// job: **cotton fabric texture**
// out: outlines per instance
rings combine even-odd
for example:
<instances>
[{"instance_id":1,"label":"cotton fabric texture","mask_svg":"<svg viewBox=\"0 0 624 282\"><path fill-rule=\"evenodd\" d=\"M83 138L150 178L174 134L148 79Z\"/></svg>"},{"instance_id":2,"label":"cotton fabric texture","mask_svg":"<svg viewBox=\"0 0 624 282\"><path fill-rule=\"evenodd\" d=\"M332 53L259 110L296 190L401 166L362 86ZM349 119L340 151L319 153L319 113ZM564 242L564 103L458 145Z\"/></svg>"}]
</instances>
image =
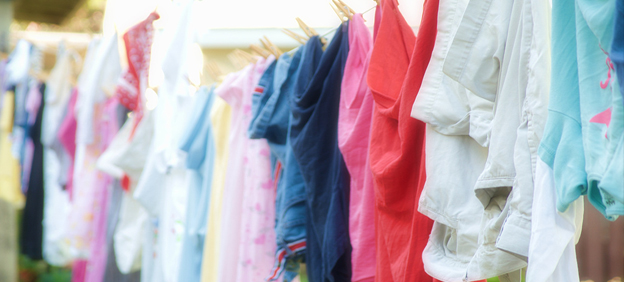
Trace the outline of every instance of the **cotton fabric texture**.
<instances>
[{"instance_id":1,"label":"cotton fabric texture","mask_svg":"<svg viewBox=\"0 0 624 282\"><path fill-rule=\"evenodd\" d=\"M232 112L230 133L228 139L230 148L240 148L230 153L225 182L223 216L221 230L221 243L220 247L218 281L248 281L266 274L254 269L270 269L272 255L275 251L273 223L270 219L274 217L274 198L273 191L267 191L267 184L272 184L271 177L270 154L266 140L250 140L246 134L251 118L251 102L252 94L264 71L272 61L261 58L254 64L250 64L236 74L231 88L226 91L219 92L220 97L224 99L230 106ZM264 216L256 217L257 221L246 221L256 213L260 213ZM258 197L252 197L255 193Z\"/></svg>"},{"instance_id":2,"label":"cotton fabric texture","mask_svg":"<svg viewBox=\"0 0 624 282\"><path fill-rule=\"evenodd\" d=\"M578 0L576 4L576 34L580 98L583 144L585 155L585 168L587 172L587 194L590 201L607 219L614 220L620 215L624 214L624 193L621 185L623 176L610 174L623 170L622 159L613 159L619 147L621 157L621 140L624 135L624 106L617 79L612 77L615 71L609 57L608 48L611 44L613 34L615 1L584 1ZM603 182L604 178L613 180Z\"/></svg>"},{"instance_id":3,"label":"cotton fabric texture","mask_svg":"<svg viewBox=\"0 0 624 282\"><path fill-rule=\"evenodd\" d=\"M102 153L97 162L97 168L119 180L127 178L130 185L120 198L120 204L117 224L113 234L113 243L116 256L116 264L122 274L127 274L140 269L142 242L144 231L148 216L147 212L132 196L144 167L148 153L149 145L153 136L153 115L149 112L145 112L142 121L137 127L133 138L131 138L135 125L134 116L128 118L107 149Z\"/></svg>"},{"instance_id":4,"label":"cotton fabric texture","mask_svg":"<svg viewBox=\"0 0 624 282\"><path fill-rule=\"evenodd\" d=\"M69 249L69 243L66 239L65 229L67 225L66 221L69 216L70 208L69 195L66 187L68 176L68 171L71 166L71 156L66 152L57 136L64 118L68 112L75 109L68 109L69 103L72 97L73 89L71 78L74 74L73 63L79 58L75 51L66 48L61 44L57 53L57 61L46 83L45 104L41 141L44 145L44 186L45 190L44 213L44 231L43 254L44 258L49 264L57 266L66 266L71 260Z\"/></svg>"},{"instance_id":5,"label":"cotton fabric texture","mask_svg":"<svg viewBox=\"0 0 624 282\"><path fill-rule=\"evenodd\" d=\"M44 206L43 159L43 145L40 141L42 122L42 115L45 105L40 105L40 107L36 107L28 114L30 118L35 118L34 123L27 127L26 140L31 140L33 148L32 156L30 157L31 163L29 171L24 173L24 177L28 178L26 196L22 219L20 237L20 249L21 253L34 260L39 260L43 258L43 226ZM35 96L39 103L45 98L45 84L41 84L41 90L36 88L30 89L30 94Z\"/></svg>"},{"instance_id":6,"label":"cotton fabric texture","mask_svg":"<svg viewBox=\"0 0 624 282\"><path fill-rule=\"evenodd\" d=\"M565 212L570 204L582 195L586 194L591 202L607 219L614 220L620 213L622 205L613 195L621 195L621 186L614 185L621 176L613 177L612 172L616 172L621 164L621 160L614 162L621 138L623 126L622 105L617 80L610 77L613 71L608 54L601 46L609 46L612 39L614 1L577 1L573 7L571 3L553 2L553 33L552 45L557 54L553 51L551 98L549 106L549 114L544 137L539 149L539 155L544 162L553 169L557 194L557 209L561 212ZM603 178L608 181L602 183Z\"/></svg>"},{"instance_id":7,"label":"cotton fabric texture","mask_svg":"<svg viewBox=\"0 0 624 282\"><path fill-rule=\"evenodd\" d=\"M425 181L424 146L425 125L421 122L411 118L410 113L435 43L438 8L438 1L425 1L423 15L417 37L399 12L396 1L383 1L381 21L373 47L367 80L375 101L375 107L373 113L369 156L375 187L375 219L377 262L375 281L434 281L425 271L421 255L430 233L433 222L417 211L419 198Z\"/></svg>"},{"instance_id":8,"label":"cotton fabric texture","mask_svg":"<svg viewBox=\"0 0 624 282\"><path fill-rule=\"evenodd\" d=\"M584 207L582 198L576 199L564 213L557 212L556 205L557 198L554 179L554 172L548 165L538 158L536 165L535 192L533 199L532 228L527 271L526 277L527 281L580 281L575 246L580 238Z\"/></svg>"},{"instance_id":9,"label":"cotton fabric texture","mask_svg":"<svg viewBox=\"0 0 624 282\"><path fill-rule=\"evenodd\" d=\"M292 148L290 139L288 138L293 119L290 109L289 99L293 95L296 83L307 84L320 59L322 51L318 38L314 37L295 51L284 54L267 68L260 80L252 96L252 118L248 131L250 138L263 138L267 140L271 152L271 156L278 164L273 167L276 193L275 210L275 231L277 248L274 255L275 265L267 275L267 280L276 281L282 276L285 281L292 281L298 274L299 264L305 254L306 244L305 186L303 177Z\"/></svg>"},{"instance_id":10,"label":"cotton fabric texture","mask_svg":"<svg viewBox=\"0 0 624 282\"><path fill-rule=\"evenodd\" d=\"M217 154L215 160L211 188L209 209L207 219L207 229L205 238L202 258L201 279L202 282L211 281L217 281L218 273L218 260L220 241L220 232L222 212L223 192L229 154L229 144L228 139L232 114L230 106L220 97L215 97L212 111L209 118L214 129L214 135ZM228 84L222 84L215 91L218 96L218 91L222 91L228 87Z\"/></svg>"},{"instance_id":11,"label":"cotton fabric texture","mask_svg":"<svg viewBox=\"0 0 624 282\"><path fill-rule=\"evenodd\" d=\"M216 151L212 130L212 124L209 118L215 96L213 88L202 87L195 94L197 98L187 126L180 140L180 150L187 154L185 162L189 188L186 213L186 221L184 235L182 242L182 251L180 263L179 281L198 281L200 277L202 260L202 255L206 231L207 217L210 199L212 176Z\"/></svg>"},{"instance_id":12,"label":"cotton fabric texture","mask_svg":"<svg viewBox=\"0 0 624 282\"><path fill-rule=\"evenodd\" d=\"M338 144L350 175L349 222L350 241L353 249L352 254L352 281L374 281L375 265L374 200L373 180L368 155L372 113L374 102L371 92L366 82L366 78L372 45L372 37L360 14L355 14L350 22L348 34L349 40L349 52L345 65L341 88L338 124ZM375 19L377 24L379 19Z\"/></svg>"},{"instance_id":13,"label":"cotton fabric texture","mask_svg":"<svg viewBox=\"0 0 624 282\"><path fill-rule=\"evenodd\" d=\"M343 23L338 29L325 51L313 76L305 89L297 87L291 98L291 109L293 116L292 127L290 131L291 144L304 179L306 188L307 216L306 231L307 235L306 256L306 263L309 281L351 281L351 249L348 230L348 211L349 175L338 147L337 127L342 77L349 49L348 39L348 23Z\"/></svg>"}]
</instances>

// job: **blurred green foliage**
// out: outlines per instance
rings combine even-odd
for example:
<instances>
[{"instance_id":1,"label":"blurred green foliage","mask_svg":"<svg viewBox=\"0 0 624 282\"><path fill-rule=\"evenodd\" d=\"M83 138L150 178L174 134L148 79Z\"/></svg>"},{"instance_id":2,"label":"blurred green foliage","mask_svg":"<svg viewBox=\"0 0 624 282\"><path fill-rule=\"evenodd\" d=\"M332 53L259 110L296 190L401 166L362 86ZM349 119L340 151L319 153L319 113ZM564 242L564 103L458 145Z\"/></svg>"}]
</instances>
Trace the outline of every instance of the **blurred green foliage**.
<instances>
[{"instance_id":1,"label":"blurred green foliage","mask_svg":"<svg viewBox=\"0 0 624 282\"><path fill-rule=\"evenodd\" d=\"M83 4L60 25L52 24L38 23L26 21L14 21L11 26L11 30L47 31L60 32L72 32L93 33L97 33L101 32L104 12L106 5L106 0L86 0Z\"/></svg>"}]
</instances>

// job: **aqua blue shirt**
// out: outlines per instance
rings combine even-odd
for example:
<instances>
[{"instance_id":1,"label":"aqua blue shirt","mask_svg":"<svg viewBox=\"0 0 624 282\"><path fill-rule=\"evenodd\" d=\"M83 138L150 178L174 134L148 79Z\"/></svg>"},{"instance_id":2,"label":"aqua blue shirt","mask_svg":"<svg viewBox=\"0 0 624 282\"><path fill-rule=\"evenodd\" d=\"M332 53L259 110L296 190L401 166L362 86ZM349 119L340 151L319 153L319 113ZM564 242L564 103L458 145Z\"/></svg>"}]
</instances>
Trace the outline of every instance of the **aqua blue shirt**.
<instances>
[{"instance_id":1,"label":"aqua blue shirt","mask_svg":"<svg viewBox=\"0 0 624 282\"><path fill-rule=\"evenodd\" d=\"M548 120L539 150L540 158L553 168L557 193L557 207L559 211L565 211L570 203L582 195L587 195L591 203L610 220L615 219L621 207L612 195L623 188L607 186L601 183L613 158L622 134L622 104L614 69L610 68L607 51L600 46L610 46L612 37L614 0L580 0L574 1L554 0L552 19L552 55L551 88Z\"/></svg>"}]
</instances>

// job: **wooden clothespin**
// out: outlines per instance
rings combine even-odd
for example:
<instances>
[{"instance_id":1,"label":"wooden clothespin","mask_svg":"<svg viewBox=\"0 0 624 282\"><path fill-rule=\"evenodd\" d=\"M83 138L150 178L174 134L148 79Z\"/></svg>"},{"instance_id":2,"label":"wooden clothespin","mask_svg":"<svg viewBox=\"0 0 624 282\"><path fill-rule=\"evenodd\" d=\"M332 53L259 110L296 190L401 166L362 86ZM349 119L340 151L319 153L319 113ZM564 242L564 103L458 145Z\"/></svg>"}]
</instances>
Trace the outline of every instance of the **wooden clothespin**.
<instances>
[{"instance_id":1,"label":"wooden clothespin","mask_svg":"<svg viewBox=\"0 0 624 282\"><path fill-rule=\"evenodd\" d=\"M207 62L206 65L206 69L208 73L214 80L219 82L223 80L223 73L217 63L213 62Z\"/></svg>"},{"instance_id":2,"label":"wooden clothespin","mask_svg":"<svg viewBox=\"0 0 624 282\"><path fill-rule=\"evenodd\" d=\"M318 34L315 30L311 28L307 25L298 17L296 19L300 27L308 37L312 37L318 35Z\"/></svg>"},{"instance_id":3,"label":"wooden clothespin","mask_svg":"<svg viewBox=\"0 0 624 282\"><path fill-rule=\"evenodd\" d=\"M331 1L329 4L333 11L334 11L341 21L341 22L345 22L345 16Z\"/></svg>"},{"instance_id":4,"label":"wooden clothespin","mask_svg":"<svg viewBox=\"0 0 624 282\"><path fill-rule=\"evenodd\" d=\"M318 36L319 34L313 29L306 24L298 17L296 19L300 27L308 37ZM324 46L327 42L328 41L324 38L320 37L320 41Z\"/></svg>"},{"instance_id":5,"label":"wooden clothespin","mask_svg":"<svg viewBox=\"0 0 624 282\"><path fill-rule=\"evenodd\" d=\"M254 56L244 51L239 49L235 49L234 52L236 53L242 58L249 63L256 63L258 59Z\"/></svg>"},{"instance_id":6,"label":"wooden clothespin","mask_svg":"<svg viewBox=\"0 0 624 282\"><path fill-rule=\"evenodd\" d=\"M355 13L355 11L343 1L342 0L338 0L338 3L339 1L341 5L342 3L342 6L346 8L350 14L350 15L354 15Z\"/></svg>"},{"instance_id":7,"label":"wooden clothespin","mask_svg":"<svg viewBox=\"0 0 624 282\"><path fill-rule=\"evenodd\" d=\"M380 0L373 0L376 2L377 6L381 6L381 4Z\"/></svg>"},{"instance_id":8,"label":"wooden clothespin","mask_svg":"<svg viewBox=\"0 0 624 282\"><path fill-rule=\"evenodd\" d=\"M284 53L274 44L265 36L259 40L261 41L261 42L264 46L266 48L277 58L278 58Z\"/></svg>"},{"instance_id":9,"label":"wooden clothespin","mask_svg":"<svg viewBox=\"0 0 624 282\"><path fill-rule=\"evenodd\" d=\"M344 3L344 2L337 0L332 0L332 1L341 12L350 20L352 19L352 9L345 4Z\"/></svg>"},{"instance_id":10,"label":"wooden clothespin","mask_svg":"<svg viewBox=\"0 0 624 282\"><path fill-rule=\"evenodd\" d=\"M268 51L257 45L253 44L251 44L250 47L251 50L264 58L268 58L271 53Z\"/></svg>"},{"instance_id":11,"label":"wooden clothespin","mask_svg":"<svg viewBox=\"0 0 624 282\"><path fill-rule=\"evenodd\" d=\"M299 42L299 43L304 44L306 43L307 39L304 37L290 30L286 29L282 29L282 30L285 34Z\"/></svg>"},{"instance_id":12,"label":"wooden clothespin","mask_svg":"<svg viewBox=\"0 0 624 282\"><path fill-rule=\"evenodd\" d=\"M230 52L232 53L227 54L227 56L230 61L235 67L237 69L242 69L246 65L244 61L240 56L240 55L234 52ZM210 68L207 69L209 75L215 79L216 81L216 76L212 74Z\"/></svg>"}]
</instances>

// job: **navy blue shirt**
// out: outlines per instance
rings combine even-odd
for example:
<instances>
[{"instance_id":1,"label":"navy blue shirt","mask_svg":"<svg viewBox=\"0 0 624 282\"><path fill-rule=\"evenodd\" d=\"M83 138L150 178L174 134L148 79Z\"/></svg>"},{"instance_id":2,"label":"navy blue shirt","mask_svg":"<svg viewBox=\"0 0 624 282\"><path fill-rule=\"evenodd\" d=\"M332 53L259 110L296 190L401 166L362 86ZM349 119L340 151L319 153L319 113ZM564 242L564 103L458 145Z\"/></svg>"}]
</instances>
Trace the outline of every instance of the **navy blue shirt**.
<instances>
[{"instance_id":1,"label":"navy blue shirt","mask_svg":"<svg viewBox=\"0 0 624 282\"><path fill-rule=\"evenodd\" d=\"M615 66L618 81L621 93L624 95L624 0L617 0L616 3L615 16L613 32L613 39L611 48L610 57L613 62Z\"/></svg>"},{"instance_id":2,"label":"navy blue shirt","mask_svg":"<svg viewBox=\"0 0 624 282\"><path fill-rule=\"evenodd\" d=\"M307 247L306 260L309 280L313 282L328 281L351 281L351 249L348 230L349 175L338 145L337 133L340 95L343 73L348 53L348 24L344 23L338 29L308 84L305 80L298 81L291 99L291 110L293 114L290 136L293 149L305 180L307 199ZM307 72L301 71L300 76L311 76L310 68Z\"/></svg>"}]
</instances>

